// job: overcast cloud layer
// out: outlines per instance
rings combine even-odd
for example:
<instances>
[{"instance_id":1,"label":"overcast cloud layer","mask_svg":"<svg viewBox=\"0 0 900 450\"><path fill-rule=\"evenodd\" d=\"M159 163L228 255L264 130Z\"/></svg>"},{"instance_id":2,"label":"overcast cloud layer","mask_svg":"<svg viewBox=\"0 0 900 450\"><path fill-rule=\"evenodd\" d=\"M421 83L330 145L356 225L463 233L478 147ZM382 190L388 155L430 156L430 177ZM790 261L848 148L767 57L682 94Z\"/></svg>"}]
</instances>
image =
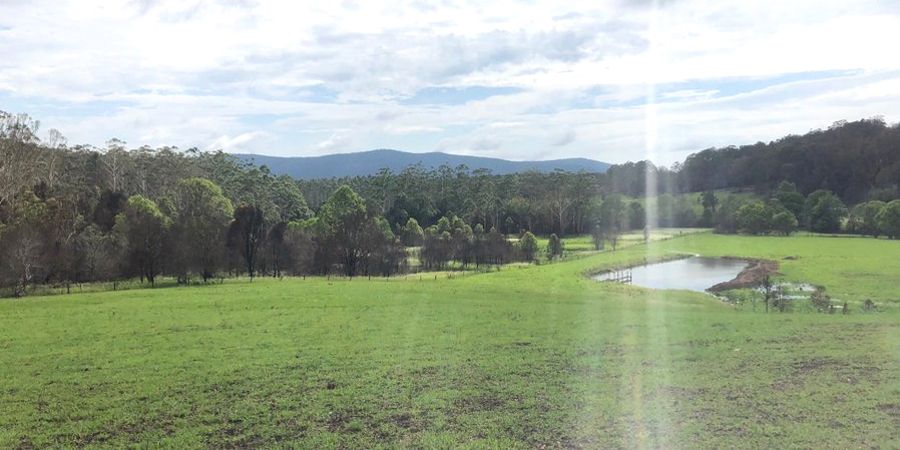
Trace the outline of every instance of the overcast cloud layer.
<instances>
[{"instance_id":1,"label":"overcast cloud layer","mask_svg":"<svg viewBox=\"0 0 900 450\"><path fill-rule=\"evenodd\" d=\"M307 155L389 148L420 152L435 150L523 160L581 156L614 163L645 158L669 165L704 147L757 142L823 127L837 120L881 116L890 121L900 121L900 3L893 1L625 1L511 2L507 1L375 2L268 2L247 0L113 1L0 0L0 110L28 113L67 136L71 144L86 143L100 146L114 136L134 147L171 145L275 155Z\"/></svg>"}]
</instances>

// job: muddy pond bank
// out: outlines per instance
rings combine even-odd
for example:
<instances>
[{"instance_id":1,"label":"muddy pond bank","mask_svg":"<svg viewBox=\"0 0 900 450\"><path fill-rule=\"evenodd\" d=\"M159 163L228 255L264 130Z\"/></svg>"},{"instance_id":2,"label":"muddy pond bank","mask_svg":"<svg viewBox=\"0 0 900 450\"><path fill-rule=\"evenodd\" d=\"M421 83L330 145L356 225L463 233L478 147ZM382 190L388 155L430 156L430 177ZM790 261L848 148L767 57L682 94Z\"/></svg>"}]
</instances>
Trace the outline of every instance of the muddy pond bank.
<instances>
[{"instance_id":1,"label":"muddy pond bank","mask_svg":"<svg viewBox=\"0 0 900 450\"><path fill-rule=\"evenodd\" d=\"M733 289L750 288L760 286L767 277L772 277L778 274L779 265L776 261L756 259L747 259L741 258L740 260L749 264L731 280L717 284L707 289L709 292L719 292ZM739 259L737 258L725 257L722 259Z\"/></svg>"}]
</instances>

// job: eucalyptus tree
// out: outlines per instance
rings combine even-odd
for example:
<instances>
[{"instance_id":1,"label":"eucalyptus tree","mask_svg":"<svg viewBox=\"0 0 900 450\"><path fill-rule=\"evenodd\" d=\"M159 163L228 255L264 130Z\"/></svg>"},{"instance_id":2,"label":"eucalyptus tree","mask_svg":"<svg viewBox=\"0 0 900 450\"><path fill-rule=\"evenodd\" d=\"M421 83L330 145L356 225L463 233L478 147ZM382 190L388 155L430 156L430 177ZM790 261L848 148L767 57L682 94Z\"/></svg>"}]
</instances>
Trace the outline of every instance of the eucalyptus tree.
<instances>
[{"instance_id":1,"label":"eucalyptus tree","mask_svg":"<svg viewBox=\"0 0 900 450\"><path fill-rule=\"evenodd\" d=\"M16 195L33 185L37 177L39 156L38 145L40 141L37 135L40 123L25 114L11 114L0 110L0 209L7 207Z\"/></svg>"},{"instance_id":2,"label":"eucalyptus tree","mask_svg":"<svg viewBox=\"0 0 900 450\"><path fill-rule=\"evenodd\" d=\"M603 202L600 209L600 226L605 237L610 243L614 252L617 248L619 236L628 228L628 210L623 198L620 194L611 194L606 197Z\"/></svg>"},{"instance_id":3,"label":"eucalyptus tree","mask_svg":"<svg viewBox=\"0 0 900 450\"><path fill-rule=\"evenodd\" d=\"M409 218L406 223L406 224L401 227L401 239L404 245L411 246L422 246L424 239L424 231L415 218Z\"/></svg>"},{"instance_id":4,"label":"eucalyptus tree","mask_svg":"<svg viewBox=\"0 0 900 450\"><path fill-rule=\"evenodd\" d=\"M171 224L171 220L163 214L155 202L140 195L130 196L123 211L116 218L116 232L121 233L127 241L126 251L128 274L140 276L142 282L146 279L151 285L155 284L156 277L161 273L164 265L164 256L165 240Z\"/></svg>"},{"instance_id":5,"label":"eucalyptus tree","mask_svg":"<svg viewBox=\"0 0 900 450\"><path fill-rule=\"evenodd\" d=\"M266 234L266 221L262 210L254 205L242 204L234 210L233 219L229 225L227 242L230 251L242 261L243 266L251 280L254 278L259 261L259 256Z\"/></svg>"},{"instance_id":6,"label":"eucalyptus tree","mask_svg":"<svg viewBox=\"0 0 900 450\"><path fill-rule=\"evenodd\" d=\"M345 275L352 276L357 274L359 266L364 254L364 243L367 214L365 203L363 199L347 185L343 185L335 191L329 199L322 205L317 218L321 225L324 236L325 245L336 255Z\"/></svg>"},{"instance_id":7,"label":"eucalyptus tree","mask_svg":"<svg viewBox=\"0 0 900 450\"><path fill-rule=\"evenodd\" d=\"M230 200L224 196L221 188L209 180L201 178L188 178L178 182L175 192L172 231L172 250L174 262L178 268L177 275L185 281L190 272L200 275L205 283L222 265L224 256L226 232L234 210Z\"/></svg>"}]
</instances>

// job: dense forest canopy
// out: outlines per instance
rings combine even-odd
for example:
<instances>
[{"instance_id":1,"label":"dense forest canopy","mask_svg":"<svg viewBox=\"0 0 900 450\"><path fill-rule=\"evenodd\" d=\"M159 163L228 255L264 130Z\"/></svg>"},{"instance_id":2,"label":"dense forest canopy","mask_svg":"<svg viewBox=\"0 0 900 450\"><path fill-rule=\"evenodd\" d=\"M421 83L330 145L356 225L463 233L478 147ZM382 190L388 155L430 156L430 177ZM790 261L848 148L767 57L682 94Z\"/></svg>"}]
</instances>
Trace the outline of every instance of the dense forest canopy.
<instances>
[{"instance_id":1,"label":"dense forest canopy","mask_svg":"<svg viewBox=\"0 0 900 450\"><path fill-rule=\"evenodd\" d=\"M679 189L686 192L697 192L714 189L749 187L764 190L772 188L782 181L791 181L804 195L819 189L831 190L847 203L854 203L866 200L897 198L900 181L900 124L889 125L879 118L851 122L841 121L824 130L815 130L803 135L791 135L769 143L759 143L737 147L711 148L691 155L677 168Z\"/></svg>"},{"instance_id":2,"label":"dense forest canopy","mask_svg":"<svg viewBox=\"0 0 900 450\"><path fill-rule=\"evenodd\" d=\"M209 152L171 147L127 149L125 142L112 138L102 149L83 145L69 146L62 134L53 129L41 136L39 122L26 115L0 112L0 288L12 287L14 296L24 294L29 284L135 279L152 283L162 274L187 283L193 275L206 280L224 274L270 275L301 274L388 275L408 270L407 247L422 247L418 257L424 269L443 269L452 261L462 266L498 265L513 260L533 261L537 253L534 234L554 235L546 255L552 259L564 251L560 238L573 234L592 234L596 248L615 247L618 234L647 226L647 217L655 217L654 227L713 227L722 232L773 233L788 234L800 227L813 231L900 236L900 127L875 119L845 123L768 143L700 151L670 169L644 161L614 165L606 173L534 172L497 175L487 170L442 166L433 170L413 165L396 173L386 169L372 176L337 179L299 180L272 174L267 167L251 165L221 151ZM650 176L657 192L646 192ZM722 189L744 191L743 195L729 194Z\"/></svg>"},{"instance_id":3,"label":"dense forest canopy","mask_svg":"<svg viewBox=\"0 0 900 450\"><path fill-rule=\"evenodd\" d=\"M691 155L682 163L671 168L659 167L648 161L629 162L612 166L603 174L557 172L553 174L525 173L498 176L484 171L470 171L463 167L428 170L413 165L398 173L383 171L375 176L301 181L301 189L313 209L340 185L348 184L381 210L393 223L403 223L406 217L413 217L422 224L431 224L441 216L456 213L470 220L502 228L507 218L512 219L514 229L523 228L540 232L586 232L590 222L591 197L618 193L632 197L647 197L647 176L655 179L656 191L651 196L726 189L744 190L767 196L783 181L792 182L803 196L820 189L832 191L845 203L853 204L869 200L889 200L900 197L900 124L889 125L879 118L852 122L838 122L824 130L816 130L801 136L789 136L766 144L760 143L738 147L712 148Z\"/></svg>"}]
</instances>

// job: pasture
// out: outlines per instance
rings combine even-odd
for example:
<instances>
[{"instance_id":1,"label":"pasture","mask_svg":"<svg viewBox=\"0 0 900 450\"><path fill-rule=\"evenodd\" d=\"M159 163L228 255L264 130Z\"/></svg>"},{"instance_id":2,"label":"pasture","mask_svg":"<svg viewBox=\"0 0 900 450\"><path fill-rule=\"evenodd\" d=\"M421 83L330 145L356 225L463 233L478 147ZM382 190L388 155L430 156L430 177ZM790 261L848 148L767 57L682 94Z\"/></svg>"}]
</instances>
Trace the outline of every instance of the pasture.
<instances>
[{"instance_id":1,"label":"pasture","mask_svg":"<svg viewBox=\"0 0 900 450\"><path fill-rule=\"evenodd\" d=\"M788 238L723 236L702 232L538 266L511 265L498 271L451 278L333 279L322 278L240 281L204 286L91 293L0 301L0 447L246 447L267 446L376 448L381 447L780 447L785 441L799 447L890 447L900 441L900 241L802 236ZM822 285L836 299L852 304L852 314L770 313L732 306L700 293L652 290L592 281L584 273L677 253L738 256L778 260L784 279ZM858 307L866 298L875 301L880 311L865 313Z\"/></svg>"}]
</instances>

